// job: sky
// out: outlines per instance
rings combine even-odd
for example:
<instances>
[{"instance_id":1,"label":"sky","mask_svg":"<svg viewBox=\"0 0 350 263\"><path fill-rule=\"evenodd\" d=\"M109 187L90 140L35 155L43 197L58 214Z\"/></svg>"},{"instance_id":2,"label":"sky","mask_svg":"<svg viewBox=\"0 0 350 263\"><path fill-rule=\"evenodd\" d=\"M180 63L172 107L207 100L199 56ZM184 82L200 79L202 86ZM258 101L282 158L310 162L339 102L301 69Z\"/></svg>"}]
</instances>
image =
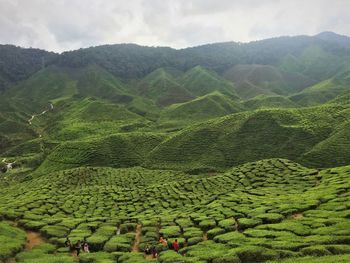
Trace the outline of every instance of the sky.
<instances>
[{"instance_id":1,"label":"sky","mask_svg":"<svg viewBox=\"0 0 350 263\"><path fill-rule=\"evenodd\" d=\"M33 47L58 52L105 44L130 43L151 46L169 46L175 48L181 48L209 43L230 41L245 42L286 35L313 35L325 31L331 31L341 34L350 36L350 0L199 0L0 0L0 44L12 44L24 47Z\"/></svg>"}]
</instances>

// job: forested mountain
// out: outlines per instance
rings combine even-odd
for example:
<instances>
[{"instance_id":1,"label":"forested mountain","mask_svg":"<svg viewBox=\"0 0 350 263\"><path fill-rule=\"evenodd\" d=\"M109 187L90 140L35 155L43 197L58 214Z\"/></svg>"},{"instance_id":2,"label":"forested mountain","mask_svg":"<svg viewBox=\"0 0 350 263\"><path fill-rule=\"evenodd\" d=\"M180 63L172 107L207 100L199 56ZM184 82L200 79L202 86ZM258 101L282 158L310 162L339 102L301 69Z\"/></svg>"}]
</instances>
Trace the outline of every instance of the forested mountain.
<instances>
[{"instance_id":1,"label":"forested mountain","mask_svg":"<svg viewBox=\"0 0 350 263\"><path fill-rule=\"evenodd\" d=\"M40 69L51 63L57 55L53 53L42 50L36 49L26 49L10 45L0 45L0 92L12 84L16 82L27 78L34 73Z\"/></svg>"}]
</instances>

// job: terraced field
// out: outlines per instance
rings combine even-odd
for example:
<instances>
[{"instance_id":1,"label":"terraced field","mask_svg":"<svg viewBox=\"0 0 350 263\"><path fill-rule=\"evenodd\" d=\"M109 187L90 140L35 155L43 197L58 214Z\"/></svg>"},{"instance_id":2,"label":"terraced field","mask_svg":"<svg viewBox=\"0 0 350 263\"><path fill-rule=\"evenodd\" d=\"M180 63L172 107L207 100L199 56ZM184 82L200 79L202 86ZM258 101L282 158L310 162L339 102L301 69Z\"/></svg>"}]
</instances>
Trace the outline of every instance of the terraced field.
<instances>
[{"instance_id":1,"label":"terraced field","mask_svg":"<svg viewBox=\"0 0 350 263\"><path fill-rule=\"evenodd\" d=\"M326 33L315 36L284 37L247 43L220 43L179 50L160 47L145 47L129 44L100 46L57 54L36 50L0 45L0 263L53 263L76 262L89 263L190 262L197 263L314 262L350 262L350 121L350 51L343 36ZM78 257L64 246L67 236L73 242L87 238L92 253L83 253ZM179 254L158 243L161 236L166 237L169 243L177 239L180 245ZM143 252L147 246L155 246L160 253L156 259Z\"/></svg>"},{"instance_id":2,"label":"terraced field","mask_svg":"<svg viewBox=\"0 0 350 263\"><path fill-rule=\"evenodd\" d=\"M2 186L0 192L2 199L0 209L2 219L16 222L21 228L39 231L50 243L38 246L33 250L17 253L24 244L24 237L21 231L2 222L1 231L15 231L17 236L11 235L13 247L0 251L2 260L12 254L18 262L40 262L35 260L40 257L41 262L72 262L76 259L70 255L64 246L65 237L69 236L73 242L87 237L92 253L80 256L80 262L149 262L142 252L146 245L156 245L161 252L159 262L259 262L280 260L291 257L344 255L333 257L339 262L350 259L350 192L350 166L319 171L314 169L308 169L290 161L282 159L269 159L239 166L221 174L190 175L180 172L131 168L120 169L96 167L78 168L24 178L7 186L5 179L1 180ZM176 238L180 244L180 255L171 250L162 251L163 247L157 243L161 235L172 241ZM300 262L318 262L311 258L306 261L304 257Z\"/></svg>"}]
</instances>

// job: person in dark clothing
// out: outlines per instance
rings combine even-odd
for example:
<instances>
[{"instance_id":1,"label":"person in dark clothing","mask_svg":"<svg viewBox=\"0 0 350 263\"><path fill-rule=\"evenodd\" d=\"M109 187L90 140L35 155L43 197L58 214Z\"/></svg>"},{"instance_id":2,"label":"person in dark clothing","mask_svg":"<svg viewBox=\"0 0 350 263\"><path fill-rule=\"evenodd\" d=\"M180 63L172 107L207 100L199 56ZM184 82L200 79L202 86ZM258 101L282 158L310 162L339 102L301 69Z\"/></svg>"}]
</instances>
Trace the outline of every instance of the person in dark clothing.
<instances>
[{"instance_id":1,"label":"person in dark clothing","mask_svg":"<svg viewBox=\"0 0 350 263\"><path fill-rule=\"evenodd\" d=\"M157 257L158 256L158 252L156 247L154 246L153 245L152 250L151 248L153 258Z\"/></svg>"},{"instance_id":2,"label":"person in dark clothing","mask_svg":"<svg viewBox=\"0 0 350 263\"><path fill-rule=\"evenodd\" d=\"M75 245L75 247L77 254L78 257L80 255L80 251L82 246L81 247L81 242L79 239Z\"/></svg>"},{"instance_id":3,"label":"person in dark clothing","mask_svg":"<svg viewBox=\"0 0 350 263\"><path fill-rule=\"evenodd\" d=\"M151 253L151 247L150 249L149 245L146 245L145 249L144 250L144 251L146 255L150 255Z\"/></svg>"},{"instance_id":4,"label":"person in dark clothing","mask_svg":"<svg viewBox=\"0 0 350 263\"><path fill-rule=\"evenodd\" d=\"M65 243L64 243L66 247L68 247L71 252L73 249L72 244L69 238L67 236Z\"/></svg>"}]
</instances>

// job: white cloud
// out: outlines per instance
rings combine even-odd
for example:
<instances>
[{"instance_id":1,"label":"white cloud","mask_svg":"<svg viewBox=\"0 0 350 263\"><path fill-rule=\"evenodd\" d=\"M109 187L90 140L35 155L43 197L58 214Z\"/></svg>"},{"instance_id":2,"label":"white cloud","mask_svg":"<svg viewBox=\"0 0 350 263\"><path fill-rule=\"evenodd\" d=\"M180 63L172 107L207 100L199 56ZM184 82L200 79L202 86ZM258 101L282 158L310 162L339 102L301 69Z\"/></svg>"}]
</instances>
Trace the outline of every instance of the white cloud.
<instances>
[{"instance_id":1,"label":"white cloud","mask_svg":"<svg viewBox=\"0 0 350 263\"><path fill-rule=\"evenodd\" d=\"M0 0L0 43L14 44L27 47L32 46L57 51L61 51L109 43L135 43L155 46L164 45L178 48L222 41L248 41L283 35L316 34L324 30L350 35L350 4L348 0L293 0L174 0L65 0Z\"/></svg>"}]
</instances>

